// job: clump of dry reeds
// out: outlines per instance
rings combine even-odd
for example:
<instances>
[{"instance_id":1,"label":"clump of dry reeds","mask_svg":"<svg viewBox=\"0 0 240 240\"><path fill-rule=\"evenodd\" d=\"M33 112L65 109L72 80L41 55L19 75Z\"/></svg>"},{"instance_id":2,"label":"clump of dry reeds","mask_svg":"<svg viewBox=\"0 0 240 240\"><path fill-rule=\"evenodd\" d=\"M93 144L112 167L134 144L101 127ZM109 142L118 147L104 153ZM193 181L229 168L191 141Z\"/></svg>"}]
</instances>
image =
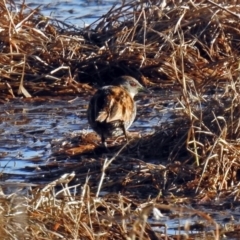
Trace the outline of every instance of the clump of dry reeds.
<instances>
[{"instance_id":1,"label":"clump of dry reeds","mask_svg":"<svg viewBox=\"0 0 240 240\"><path fill-rule=\"evenodd\" d=\"M83 85L78 83L91 82L96 82L100 85L110 82L115 77L122 74L129 74L134 75L146 84L163 87L184 88L184 91L202 93L209 86L216 86L238 77L238 53L239 23L238 18L239 6L225 1L219 5L209 0L204 2L196 1L144 1L140 3L133 1L114 8L96 22L84 29L74 27L41 15L38 9L30 9L24 4L20 5L20 10L16 12L16 7L13 1L1 2L0 7L1 16L6 16L0 20L1 31L0 35L1 43L1 88L3 93L8 91L10 95L15 96L22 93L25 97L49 93L54 94L68 94L80 91Z\"/></svg>"},{"instance_id":2,"label":"clump of dry reeds","mask_svg":"<svg viewBox=\"0 0 240 240\"><path fill-rule=\"evenodd\" d=\"M158 203L158 198L144 201L126 197L121 194L105 194L101 197L98 193L94 194L89 187L88 177L84 184L79 184L72 186L68 183L75 177L75 173L66 174L42 188L34 186L31 191L27 183L25 185L29 190L28 195L24 197L19 194L1 195L1 223L0 230L2 239L106 239L161 239L170 239L167 230L166 218L160 211L167 212L172 218L185 217L190 217L197 214L202 221L198 223L187 223L182 230L180 235L187 236L189 231L193 230L202 231L210 226L218 230L204 234L212 237L208 239L217 239L219 236L219 231L215 222L205 213L183 207L177 207L172 204L167 205ZM20 189L24 187L24 183L19 186L15 185L15 189ZM194 236L202 235L195 232ZM170 234L176 237L180 234ZM180 226L177 226L176 231L178 231ZM149 224L149 218L153 219ZM100 181L99 189L102 183ZM79 194L79 188L81 193Z\"/></svg>"}]
</instances>

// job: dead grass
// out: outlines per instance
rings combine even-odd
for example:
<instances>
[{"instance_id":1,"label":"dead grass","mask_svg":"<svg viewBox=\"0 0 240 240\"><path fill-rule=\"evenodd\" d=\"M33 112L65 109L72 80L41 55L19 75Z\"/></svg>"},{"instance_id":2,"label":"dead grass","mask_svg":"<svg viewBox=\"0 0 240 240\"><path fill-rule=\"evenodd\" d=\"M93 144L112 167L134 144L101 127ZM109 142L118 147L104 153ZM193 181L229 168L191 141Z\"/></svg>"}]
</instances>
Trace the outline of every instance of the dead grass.
<instances>
[{"instance_id":1,"label":"dead grass","mask_svg":"<svg viewBox=\"0 0 240 240\"><path fill-rule=\"evenodd\" d=\"M93 194L89 186L89 178L87 178L84 184L70 186L69 182L75 177L75 173L65 174L60 178L48 184L44 188L35 187L30 191L28 197L23 197L18 194L8 195L1 194L1 219L2 223L0 229L2 239L157 239L170 239L167 233L167 226L164 221L164 217L159 209L167 213L174 218L182 215L190 217L197 214L203 221L198 224L186 224L183 230L187 237L189 229L193 229L202 231L207 225L217 229L209 234L209 239L218 239L219 235L218 227L214 221L208 215L196 210L191 210L185 207L177 207L171 203L169 205L158 203L158 198L145 201L130 198L126 197L122 194L105 194L101 197L97 194ZM149 216L153 219L153 224L148 223ZM154 227L158 227L159 232L154 231ZM80 186L81 194L77 193ZM23 185L18 187L20 192ZM26 183L26 187L30 190L29 186ZM101 182L99 187L101 188Z\"/></svg>"},{"instance_id":2,"label":"dead grass","mask_svg":"<svg viewBox=\"0 0 240 240\"><path fill-rule=\"evenodd\" d=\"M20 96L31 97L42 95L81 94L92 89L88 84L96 83L102 85L109 83L114 77L124 74L132 75L151 88L171 89L178 90L182 96L178 101L181 108L178 120L164 124L152 134L133 140L130 145L131 153L125 148L108 163L100 156L97 162L85 160L83 145L79 151L66 149L59 151L70 155L81 156L82 161L72 167L78 169L75 176L66 175L52 183L36 189L27 196L21 197L18 205L12 202L12 196L3 196L1 207L2 220L0 232L4 239L169 239L164 229L164 222L159 221L163 234L156 233L147 221L152 212L160 218L159 209L179 211L189 211L191 215L197 213L178 206L177 203L190 203L183 197L187 195L199 203L210 202L216 198L239 201L240 157L239 132L240 119L239 74L240 5L227 1L180 1L154 1L133 1L111 9L107 14L85 29L77 29L59 21L42 16L37 9L31 9L23 4L17 12L13 1L0 2L0 31L0 80L1 102ZM215 229L211 239L219 239L219 232L213 220L200 212L196 212ZM79 186L69 186L69 177L74 179L79 182ZM158 159L154 165L141 160ZM92 151L94 146L85 141L86 147ZM108 191L109 193L99 198L100 191ZM16 219L19 213L23 220ZM58 191L56 185L63 187Z\"/></svg>"},{"instance_id":3,"label":"dead grass","mask_svg":"<svg viewBox=\"0 0 240 240\"><path fill-rule=\"evenodd\" d=\"M0 23L1 31L0 35L1 43L1 89L6 98L22 95L26 97L47 94L73 94L86 89L85 82L96 82L101 85L111 82L114 77L124 74L133 75L148 86L169 87L179 88L198 97L210 86L216 86L230 84L238 78L238 55L239 23L237 15L239 11L239 6L231 4L227 1L218 6L210 1L185 1L180 4L176 2L169 2L165 5L161 1L151 2L146 1L141 4L134 1L126 3L119 7L114 7L105 15L86 29L77 29L73 26L69 26L60 21L42 16L37 9L31 9L24 4L20 7L20 11L16 12L14 3L1 1L0 12L4 17Z\"/></svg>"}]
</instances>

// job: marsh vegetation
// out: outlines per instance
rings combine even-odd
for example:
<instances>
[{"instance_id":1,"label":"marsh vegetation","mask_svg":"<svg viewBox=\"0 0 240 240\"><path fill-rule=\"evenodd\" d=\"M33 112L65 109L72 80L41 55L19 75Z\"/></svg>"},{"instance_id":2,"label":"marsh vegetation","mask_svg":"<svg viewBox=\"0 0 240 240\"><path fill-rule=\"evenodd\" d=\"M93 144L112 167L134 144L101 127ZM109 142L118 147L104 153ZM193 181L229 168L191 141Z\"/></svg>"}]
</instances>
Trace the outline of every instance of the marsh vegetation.
<instances>
[{"instance_id":1,"label":"marsh vegetation","mask_svg":"<svg viewBox=\"0 0 240 240\"><path fill-rule=\"evenodd\" d=\"M239 135L240 117L240 76L239 72L240 6L238 1L185 0L181 1L132 1L113 8L106 14L89 26L82 29L42 15L39 9L32 9L23 3L17 9L13 0L0 1L0 100L2 104L20 99L22 101L49 101L53 99L72 99L78 96L84 97L93 94L97 86L109 84L113 79L121 75L131 75L155 94L165 92L177 92L172 97L175 106L174 117L142 135L135 134L127 147L121 138L115 142L110 142L109 153L98 144L100 139L92 133L83 133L66 142L52 141L54 161L48 167L44 174L47 183L42 183L37 177L30 182L18 183L13 187L14 193L8 194L9 184L2 182L0 235L5 239L179 239L193 239L197 237L204 239L220 239L224 236L237 240L239 233L239 224L234 218L239 206L240 152ZM143 102L147 99L140 99L139 112L144 108L157 109L163 105L160 101ZM169 233L167 227L167 221L164 216L173 219L188 219ZM230 212L219 224L215 214ZM208 206L213 210L212 214L206 214ZM2 180L7 179L3 170ZM2 114L1 122L5 119Z\"/></svg>"}]
</instances>

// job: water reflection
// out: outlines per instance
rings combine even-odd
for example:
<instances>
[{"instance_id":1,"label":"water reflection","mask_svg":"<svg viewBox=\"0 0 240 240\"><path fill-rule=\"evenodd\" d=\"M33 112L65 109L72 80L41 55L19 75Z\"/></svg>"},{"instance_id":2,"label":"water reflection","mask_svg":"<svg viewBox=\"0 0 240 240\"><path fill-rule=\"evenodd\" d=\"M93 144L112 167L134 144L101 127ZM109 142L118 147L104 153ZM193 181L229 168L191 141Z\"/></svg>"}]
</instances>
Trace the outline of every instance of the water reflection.
<instances>
[{"instance_id":1,"label":"water reflection","mask_svg":"<svg viewBox=\"0 0 240 240\"><path fill-rule=\"evenodd\" d=\"M96 20L103 15L107 13L110 8L115 5L119 5L123 2L119 0L104 0L100 1L96 0L54 0L55 1L47 0L42 0L41 2L34 0L26 0L25 3L33 9L39 7L41 4L41 13L45 16L50 16L57 19L65 22L66 23L73 24L78 26L83 27L90 24ZM20 4L24 1L20 0L14 1L18 4Z\"/></svg>"},{"instance_id":2,"label":"water reflection","mask_svg":"<svg viewBox=\"0 0 240 240\"><path fill-rule=\"evenodd\" d=\"M71 103L59 100L55 101L50 100L38 103L28 103L20 101L12 101L14 102L4 104L1 109L0 118L0 158L1 170L5 173L13 173L18 174L23 173L25 167L30 162L33 164L42 163L52 154L50 142L55 138L63 137L66 134L73 131L87 128L87 124L83 110L86 107L87 103L84 99L79 99Z\"/></svg>"},{"instance_id":3,"label":"water reflection","mask_svg":"<svg viewBox=\"0 0 240 240\"><path fill-rule=\"evenodd\" d=\"M2 173L9 174L19 174L24 176L34 174L34 167L42 166L48 162L51 158L54 151L54 143L60 142L62 145L70 139L76 138L76 142L80 133L85 133L90 131L86 116L86 111L89 99L89 97L79 97L73 101L54 99L30 100L14 100L1 106L0 115L0 168ZM154 96L138 96L138 112L136 120L131 126L130 131L142 133L152 131L163 122L169 121L174 108L170 108L172 95L162 93ZM27 170L32 169L32 171Z\"/></svg>"}]
</instances>

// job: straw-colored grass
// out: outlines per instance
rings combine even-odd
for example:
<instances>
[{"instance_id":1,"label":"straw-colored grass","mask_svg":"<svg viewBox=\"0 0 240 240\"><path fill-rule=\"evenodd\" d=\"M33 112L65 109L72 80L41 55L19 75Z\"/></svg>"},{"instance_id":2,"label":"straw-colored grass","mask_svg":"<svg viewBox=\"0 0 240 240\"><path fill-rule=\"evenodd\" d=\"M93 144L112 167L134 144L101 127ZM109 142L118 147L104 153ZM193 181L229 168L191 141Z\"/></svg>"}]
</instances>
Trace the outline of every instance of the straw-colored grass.
<instances>
[{"instance_id":1,"label":"straw-colored grass","mask_svg":"<svg viewBox=\"0 0 240 240\"><path fill-rule=\"evenodd\" d=\"M69 183L76 174L66 174L42 188L36 187L30 191L28 197L24 197L17 194L1 196L1 223L0 230L2 239L157 239L169 239L167 232L167 226L160 210L165 211L175 219L177 213L186 217L197 215L202 219L201 223L195 224L190 223L185 225L184 232L186 238L189 230L193 229L200 231L209 226L216 230L205 234L211 239L218 239L219 235L219 229L215 222L206 214L202 212L184 207L177 207L172 204L167 205L159 203L157 198L145 201L131 199L120 194L106 194L103 196L93 195L89 187L88 178L84 184L70 186ZM148 220L150 216L153 220L153 223L149 225ZM81 194L77 193L80 186ZM174 214L170 214L171 210L175 212ZM156 232L153 228L160 229ZM19 189L24 186L23 184Z\"/></svg>"},{"instance_id":2,"label":"straw-colored grass","mask_svg":"<svg viewBox=\"0 0 240 240\"><path fill-rule=\"evenodd\" d=\"M0 234L4 239L169 239L158 209L197 214L214 227L208 239L218 239L222 233L210 217L202 213L180 207L179 203L189 203L192 197L200 203L220 199L239 200L240 158L239 131L240 121L239 73L240 5L234 1L189 0L179 1L133 1L111 9L108 13L87 28L80 29L41 15L38 9L31 9L23 3L17 12L14 1L0 1L0 32L0 98L2 102L17 97L31 97L43 95L75 95L93 91L89 85L96 83L100 86L110 83L114 77L125 74L132 75L149 88L171 89L180 93L181 97L175 99L180 107L176 114L176 120L164 124L154 132L142 138L134 138L128 147L123 149L108 162L100 153L97 163L85 158L86 149L98 151L93 144L86 140L87 136L82 136L81 149L61 149L60 155L66 154L82 159L71 168L77 170L73 187L69 186L69 174L65 176L22 197L18 195L14 200L13 196L2 195ZM154 213L163 234L156 233L147 220ZM147 159L155 159L154 164L147 163ZM104 190L110 193L100 197ZM119 148L115 148L110 151L115 153ZM167 202L168 206L162 204Z\"/></svg>"},{"instance_id":3,"label":"straw-colored grass","mask_svg":"<svg viewBox=\"0 0 240 240\"><path fill-rule=\"evenodd\" d=\"M68 94L75 93L81 90L84 82L96 82L100 85L111 82L113 78L122 74L132 74L146 84L155 86L179 88L198 97L202 94L207 87L231 84L231 81L238 78L238 57L239 21L237 14L240 10L238 5L229 4L229 1L224 1L219 5L214 4L210 1L198 2L200 1L167 2L166 6L160 1L152 2L144 1L140 4L134 1L112 9L95 23L84 29L77 29L73 26L69 26L59 21L40 15L38 9L30 9L24 4L20 7L20 11L16 12L14 3L1 1L0 6L0 12L3 17L0 22L1 56L0 64L1 68L1 88L3 92L13 96L23 95L27 97L49 93L54 94Z\"/></svg>"}]
</instances>

